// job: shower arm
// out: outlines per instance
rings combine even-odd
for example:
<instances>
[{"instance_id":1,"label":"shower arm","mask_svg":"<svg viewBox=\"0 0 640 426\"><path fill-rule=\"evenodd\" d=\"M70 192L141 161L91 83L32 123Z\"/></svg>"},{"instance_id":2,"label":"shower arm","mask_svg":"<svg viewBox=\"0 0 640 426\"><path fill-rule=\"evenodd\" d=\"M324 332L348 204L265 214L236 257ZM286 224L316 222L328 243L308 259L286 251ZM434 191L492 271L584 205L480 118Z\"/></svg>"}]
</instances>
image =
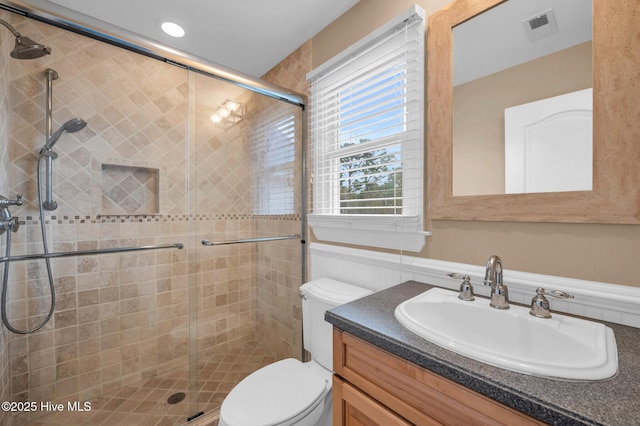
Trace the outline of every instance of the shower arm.
<instances>
[{"instance_id":1,"label":"shower arm","mask_svg":"<svg viewBox=\"0 0 640 426\"><path fill-rule=\"evenodd\" d=\"M4 26L11 31L15 38L16 37L21 37L21 34L11 25L7 22L1 19L0 20L0 24Z\"/></svg>"}]
</instances>

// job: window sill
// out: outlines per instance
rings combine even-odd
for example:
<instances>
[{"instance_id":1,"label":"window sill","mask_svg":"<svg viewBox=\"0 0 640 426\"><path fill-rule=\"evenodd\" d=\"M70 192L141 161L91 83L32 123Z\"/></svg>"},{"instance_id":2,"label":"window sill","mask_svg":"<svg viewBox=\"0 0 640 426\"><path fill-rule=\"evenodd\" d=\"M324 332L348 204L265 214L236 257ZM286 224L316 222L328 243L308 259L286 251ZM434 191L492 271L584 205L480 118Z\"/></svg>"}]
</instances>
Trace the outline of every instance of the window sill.
<instances>
[{"instance_id":1,"label":"window sill","mask_svg":"<svg viewBox=\"0 0 640 426\"><path fill-rule=\"evenodd\" d=\"M421 230L421 217L393 217L375 216L369 217L318 215L309 213L308 222L318 240L405 251L418 252L422 250L426 243L426 237L432 235L431 232Z\"/></svg>"}]
</instances>

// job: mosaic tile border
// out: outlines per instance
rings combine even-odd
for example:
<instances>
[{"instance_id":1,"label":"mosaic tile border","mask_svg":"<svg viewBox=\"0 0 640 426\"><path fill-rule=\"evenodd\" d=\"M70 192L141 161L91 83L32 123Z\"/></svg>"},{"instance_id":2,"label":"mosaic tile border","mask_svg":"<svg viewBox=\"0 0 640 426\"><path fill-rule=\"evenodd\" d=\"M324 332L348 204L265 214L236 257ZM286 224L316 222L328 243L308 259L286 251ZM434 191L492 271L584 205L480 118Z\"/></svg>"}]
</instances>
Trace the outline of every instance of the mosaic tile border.
<instances>
[{"instance_id":1,"label":"mosaic tile border","mask_svg":"<svg viewBox=\"0 0 640 426\"><path fill-rule=\"evenodd\" d=\"M45 220L45 224L63 224L128 223L157 222L179 222L200 221L223 220L261 220L294 221L300 221L302 217L298 214L292 215L254 215L232 214L214 214L204 215L201 214L197 215L102 215L72 216L64 215L60 217L52 216ZM20 225L40 225L39 217L27 216L23 218L19 218Z\"/></svg>"}]
</instances>

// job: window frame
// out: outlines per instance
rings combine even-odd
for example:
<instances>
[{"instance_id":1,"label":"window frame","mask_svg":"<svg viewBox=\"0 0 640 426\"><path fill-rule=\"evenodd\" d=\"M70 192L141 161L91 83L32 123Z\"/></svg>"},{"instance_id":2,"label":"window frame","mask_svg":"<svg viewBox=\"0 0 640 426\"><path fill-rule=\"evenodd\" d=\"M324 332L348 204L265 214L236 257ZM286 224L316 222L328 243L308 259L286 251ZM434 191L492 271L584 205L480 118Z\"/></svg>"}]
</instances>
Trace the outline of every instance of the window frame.
<instances>
[{"instance_id":1,"label":"window frame","mask_svg":"<svg viewBox=\"0 0 640 426\"><path fill-rule=\"evenodd\" d=\"M414 6L308 74L307 78L312 82L311 109L312 170L313 210L308 215L308 221L316 237L321 240L401 250L419 251L423 248L430 233L423 230L424 158L424 58L425 54L424 31L424 12L419 6ZM339 118L333 120L333 125L323 128L322 132L314 131L321 119L313 113L320 110L314 90L316 82L322 79L341 67L361 57L375 57L377 44L413 24L421 25L418 58L408 58L413 62L418 61L417 76L409 73L410 69L405 65L399 72L405 72L405 79L412 79L410 88L409 101L404 100L399 107L405 109L409 103L413 106L411 111L414 128L362 143L357 143L346 148L340 148ZM402 201L402 214L341 214L340 179L340 159L350 154L365 153L396 145L401 145ZM322 114L339 116L340 103L337 99L330 108L322 107ZM328 156L332 160L330 173L319 173L319 161L327 161ZM363 82L373 74L357 74L349 88ZM407 126L407 117L402 125Z\"/></svg>"}]
</instances>

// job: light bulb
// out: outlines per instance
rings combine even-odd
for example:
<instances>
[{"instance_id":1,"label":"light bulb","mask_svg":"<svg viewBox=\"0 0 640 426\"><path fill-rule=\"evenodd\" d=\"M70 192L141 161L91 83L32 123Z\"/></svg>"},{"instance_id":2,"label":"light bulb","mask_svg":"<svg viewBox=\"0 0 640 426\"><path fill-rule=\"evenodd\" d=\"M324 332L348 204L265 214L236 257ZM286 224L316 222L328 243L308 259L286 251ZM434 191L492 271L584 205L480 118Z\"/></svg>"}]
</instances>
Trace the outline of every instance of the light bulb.
<instances>
[{"instance_id":1,"label":"light bulb","mask_svg":"<svg viewBox=\"0 0 640 426\"><path fill-rule=\"evenodd\" d=\"M176 38L182 37L186 34L183 28L179 25L175 23L171 22L165 22L161 24L161 26L162 30L167 34L173 37L178 37Z\"/></svg>"},{"instance_id":2,"label":"light bulb","mask_svg":"<svg viewBox=\"0 0 640 426\"><path fill-rule=\"evenodd\" d=\"M224 107L228 109L233 112L235 112L240 106L241 105L237 102L231 101L229 100L224 103Z\"/></svg>"}]
</instances>

